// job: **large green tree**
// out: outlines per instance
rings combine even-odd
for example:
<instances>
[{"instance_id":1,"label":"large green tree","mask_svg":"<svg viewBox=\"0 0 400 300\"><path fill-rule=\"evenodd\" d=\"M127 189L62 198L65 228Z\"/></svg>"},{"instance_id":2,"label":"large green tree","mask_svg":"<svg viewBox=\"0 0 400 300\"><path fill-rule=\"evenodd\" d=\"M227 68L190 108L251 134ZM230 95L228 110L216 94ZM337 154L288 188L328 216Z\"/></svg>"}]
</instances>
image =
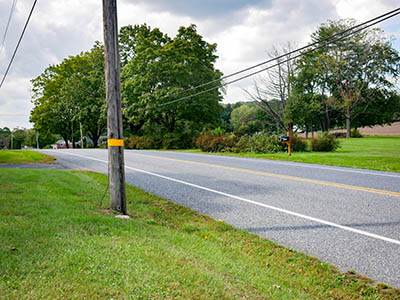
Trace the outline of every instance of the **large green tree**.
<instances>
[{"instance_id":1,"label":"large green tree","mask_svg":"<svg viewBox=\"0 0 400 300\"><path fill-rule=\"evenodd\" d=\"M383 100L382 96L389 97L385 100L395 99L391 96L395 89L394 81L399 74L400 69L398 52L392 46L391 41L386 38L381 29L375 28L356 32L348 38L338 40L332 43L328 43L316 52L305 56L297 63L300 85L306 86L312 84L312 92L308 91L309 100L315 99L315 94L319 93L321 101L321 108L326 112L326 127L329 128L332 124L328 110L332 109L341 113L342 117L345 121L347 130L347 137L350 137L352 122L357 119L359 124L364 123L358 119L362 116L367 116L370 109ZM355 26L355 21L350 19L335 21L330 21L321 25L312 35L313 42L321 40Z\"/></svg>"},{"instance_id":2,"label":"large green tree","mask_svg":"<svg viewBox=\"0 0 400 300\"><path fill-rule=\"evenodd\" d=\"M222 73L215 68L214 64L217 58L216 53L216 44L207 43L197 32L195 24L188 27L180 27L176 36L172 39L158 29L152 29L145 25L134 27L130 26L121 28L120 40L123 66L122 75L123 113L131 128L139 128L143 125L153 129L157 127L163 132L172 134L189 129L196 130L201 128L206 124L215 124L219 121L222 108L219 104L222 98L219 89L181 101L167 104L175 99L195 93L193 91L174 96L174 94L212 80L217 82L201 89L197 89L196 92L218 86Z\"/></svg>"},{"instance_id":3,"label":"large green tree","mask_svg":"<svg viewBox=\"0 0 400 300\"><path fill-rule=\"evenodd\" d=\"M48 67L43 74L32 80L34 96L33 97L34 108L31 113L31 120L37 130L45 135L49 133L61 135L69 148L68 140L71 140L74 147L81 125L96 147L99 138L106 126L106 113L103 47L97 42L90 51L65 59L61 64Z\"/></svg>"}]
</instances>

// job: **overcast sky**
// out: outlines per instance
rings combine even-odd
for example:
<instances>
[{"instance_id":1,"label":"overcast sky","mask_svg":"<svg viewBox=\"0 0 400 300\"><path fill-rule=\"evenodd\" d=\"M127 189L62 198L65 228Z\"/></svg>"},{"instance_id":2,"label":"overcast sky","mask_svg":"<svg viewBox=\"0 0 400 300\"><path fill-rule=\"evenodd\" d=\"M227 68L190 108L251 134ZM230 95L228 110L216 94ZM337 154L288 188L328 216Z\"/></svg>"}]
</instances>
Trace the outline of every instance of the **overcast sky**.
<instances>
[{"instance_id":1,"label":"overcast sky","mask_svg":"<svg viewBox=\"0 0 400 300\"><path fill-rule=\"evenodd\" d=\"M217 66L225 75L260 62L268 58L266 53L273 46L279 46L289 41L299 47L309 42L309 37L319 24L326 21L352 17L361 22L396 8L396 1L390 0L228 0L118 0L118 10L119 26L148 23L152 28L157 27L171 36L175 36L178 27L196 24L199 32L207 42L217 43L218 57ZM42 73L51 64L57 64L67 57L90 49L95 40L103 41L102 22L102 0L39 0L11 70L0 92L0 127L23 127L30 128L34 125L29 123L29 115L32 108L30 80ZM0 54L0 75L3 76L31 7L34 0L18 0L3 50ZM253 79L248 79L228 87L224 103L247 100L242 90L252 85ZM389 35L397 39L394 43L395 48L400 50L400 15L378 25ZM0 43L4 32L13 0L0 0Z\"/></svg>"}]
</instances>

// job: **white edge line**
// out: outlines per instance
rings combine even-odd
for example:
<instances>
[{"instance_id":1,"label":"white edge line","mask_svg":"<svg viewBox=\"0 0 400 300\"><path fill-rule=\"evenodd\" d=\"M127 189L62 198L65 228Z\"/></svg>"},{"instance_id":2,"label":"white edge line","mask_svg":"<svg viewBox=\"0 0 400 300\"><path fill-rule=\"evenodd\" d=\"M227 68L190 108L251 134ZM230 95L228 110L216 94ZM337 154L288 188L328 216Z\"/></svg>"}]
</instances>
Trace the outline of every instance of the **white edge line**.
<instances>
[{"instance_id":1,"label":"white edge line","mask_svg":"<svg viewBox=\"0 0 400 300\"><path fill-rule=\"evenodd\" d=\"M266 208L283 213L322 224L348 231L369 237L385 241L391 243L395 244L400 245L400 241L361 230L327 221L298 213L277 207L261 203L251 200L219 191L173 178L165 176L151 172L127 166L125 168L150 175L168 180L200 189L221 195L248 203ZM63 153L105 163L108 163L108 161L104 160L81 155L62 151Z\"/></svg>"}]
</instances>

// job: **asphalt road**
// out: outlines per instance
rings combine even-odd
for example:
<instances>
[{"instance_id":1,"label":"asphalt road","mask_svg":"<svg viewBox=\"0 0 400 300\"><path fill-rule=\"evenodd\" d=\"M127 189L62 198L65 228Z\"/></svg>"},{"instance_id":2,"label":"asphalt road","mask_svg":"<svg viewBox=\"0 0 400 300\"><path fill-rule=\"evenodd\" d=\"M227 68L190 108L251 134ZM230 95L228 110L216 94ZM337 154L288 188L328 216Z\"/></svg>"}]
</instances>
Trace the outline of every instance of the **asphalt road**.
<instances>
[{"instance_id":1,"label":"asphalt road","mask_svg":"<svg viewBox=\"0 0 400 300\"><path fill-rule=\"evenodd\" d=\"M296 163L171 152L125 150L126 179L128 183L186 206L217 219L221 219L238 228L244 229L288 247L301 251L338 266L342 270L354 270L375 280L400 288L400 174L374 171ZM88 150L42 150L46 153L56 157L59 164L68 168L90 170L107 173L107 150L92 149Z\"/></svg>"}]
</instances>

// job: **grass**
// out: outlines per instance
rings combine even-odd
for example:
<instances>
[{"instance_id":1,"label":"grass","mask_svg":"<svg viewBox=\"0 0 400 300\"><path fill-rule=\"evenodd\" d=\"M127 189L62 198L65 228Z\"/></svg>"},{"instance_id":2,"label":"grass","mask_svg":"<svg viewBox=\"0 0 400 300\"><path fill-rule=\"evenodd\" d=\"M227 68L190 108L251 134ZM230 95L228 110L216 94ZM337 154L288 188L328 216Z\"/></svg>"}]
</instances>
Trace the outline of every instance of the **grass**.
<instances>
[{"instance_id":1,"label":"grass","mask_svg":"<svg viewBox=\"0 0 400 300\"><path fill-rule=\"evenodd\" d=\"M215 220L131 186L127 186L128 209L132 219L126 220L117 219L107 208L99 208L100 198L104 191L107 179L105 175L88 172L28 169L0 169L0 299L339 299L400 299L400 290L393 289L383 284L375 285L368 279L357 275L353 272L341 273L334 267L309 256L284 248L257 236L234 228L221 221Z\"/></svg>"},{"instance_id":2,"label":"grass","mask_svg":"<svg viewBox=\"0 0 400 300\"><path fill-rule=\"evenodd\" d=\"M54 160L54 158L50 156L37 152L33 151L17 150L0 150L0 163L52 163Z\"/></svg>"},{"instance_id":3,"label":"grass","mask_svg":"<svg viewBox=\"0 0 400 300\"><path fill-rule=\"evenodd\" d=\"M208 153L229 156L234 156L265 159L290 161L297 162L346 167L384 171L396 172L400 172L400 137L390 136L392 137L380 137L371 136L362 138L340 139L340 143L341 147L335 152L294 152L290 157L285 153L266 154L244 153ZM183 150L184 152L197 153L205 153L200 150Z\"/></svg>"}]
</instances>

